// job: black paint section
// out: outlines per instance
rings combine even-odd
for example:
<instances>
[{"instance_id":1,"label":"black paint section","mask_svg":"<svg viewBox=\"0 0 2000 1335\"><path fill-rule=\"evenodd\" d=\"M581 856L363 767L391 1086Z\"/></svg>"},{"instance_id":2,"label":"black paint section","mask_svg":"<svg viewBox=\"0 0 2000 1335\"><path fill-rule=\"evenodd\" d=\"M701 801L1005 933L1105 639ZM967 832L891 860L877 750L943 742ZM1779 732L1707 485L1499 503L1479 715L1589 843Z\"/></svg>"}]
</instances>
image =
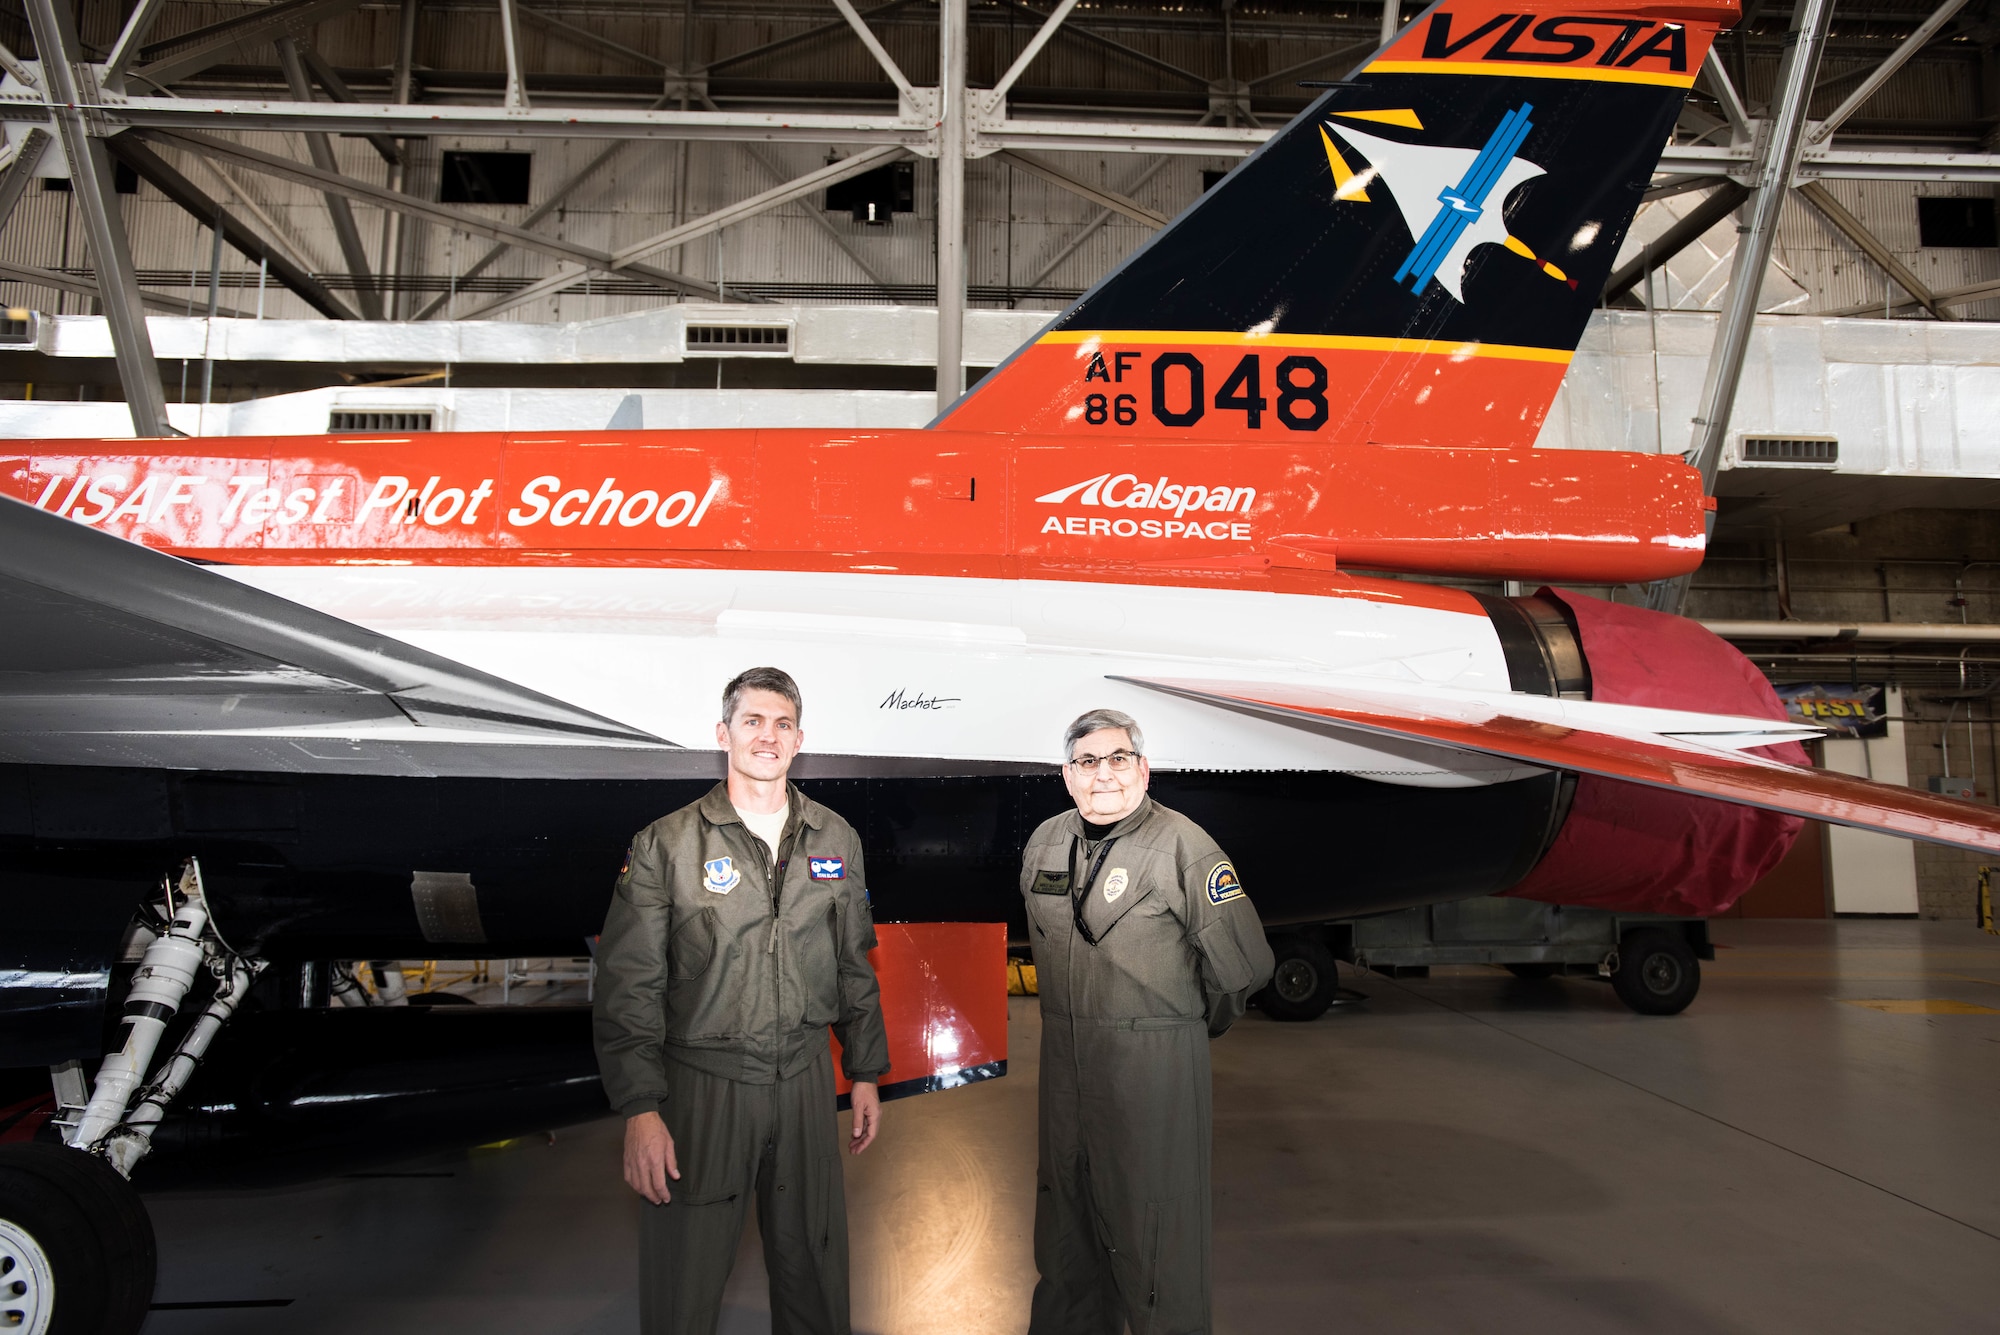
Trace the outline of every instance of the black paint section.
<instances>
[{"instance_id":1,"label":"black paint section","mask_svg":"<svg viewBox=\"0 0 2000 1335\"><path fill-rule=\"evenodd\" d=\"M1475 75L1368 74L1335 88L1070 309L1051 327L1070 330L1241 331L1273 319L1278 333L1441 339L1571 349L1581 336L1684 98L1684 89L1666 86ZM1477 247L1467 268L1462 306L1434 281L1419 296L1393 277L1415 245L1386 184L1370 182L1368 202L1339 200L1319 128L1330 121L1380 139L1479 150L1508 111L1530 103L1533 128L1517 154L1548 172L1487 207L1504 207L1511 232L1576 281L1573 289L1497 245ZM1337 111L1416 110L1424 131L1336 118ZM1357 173L1369 164L1336 137L1344 158ZM1598 225L1593 239L1576 251L1570 246L1587 224Z\"/></svg>"}]
</instances>

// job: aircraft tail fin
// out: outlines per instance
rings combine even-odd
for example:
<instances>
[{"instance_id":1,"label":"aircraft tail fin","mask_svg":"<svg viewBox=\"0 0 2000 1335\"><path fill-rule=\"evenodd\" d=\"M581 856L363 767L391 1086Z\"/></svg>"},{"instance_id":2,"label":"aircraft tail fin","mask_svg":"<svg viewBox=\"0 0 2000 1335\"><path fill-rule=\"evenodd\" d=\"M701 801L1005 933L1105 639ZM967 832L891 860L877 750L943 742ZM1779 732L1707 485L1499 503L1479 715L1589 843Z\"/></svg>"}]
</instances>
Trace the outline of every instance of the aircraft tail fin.
<instances>
[{"instance_id":1,"label":"aircraft tail fin","mask_svg":"<svg viewBox=\"0 0 2000 1335\"><path fill-rule=\"evenodd\" d=\"M1733 0L1439 0L1179 216L938 419L937 427L1133 437L1515 447L1531 446L1713 37L1738 15Z\"/></svg>"}]
</instances>

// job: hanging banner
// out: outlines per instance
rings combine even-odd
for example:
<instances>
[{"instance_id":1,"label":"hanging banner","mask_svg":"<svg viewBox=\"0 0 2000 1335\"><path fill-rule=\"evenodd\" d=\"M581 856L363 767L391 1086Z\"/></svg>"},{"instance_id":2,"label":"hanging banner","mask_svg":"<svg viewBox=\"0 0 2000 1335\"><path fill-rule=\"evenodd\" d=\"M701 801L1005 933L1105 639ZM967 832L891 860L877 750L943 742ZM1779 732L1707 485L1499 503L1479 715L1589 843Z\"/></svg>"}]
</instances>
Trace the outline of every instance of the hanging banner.
<instances>
[{"instance_id":1,"label":"hanging banner","mask_svg":"<svg viewBox=\"0 0 2000 1335\"><path fill-rule=\"evenodd\" d=\"M1887 729L1884 686L1878 684L1855 686L1818 683L1778 685L1774 688L1793 720L1828 728L1842 735L1860 738L1886 737Z\"/></svg>"}]
</instances>

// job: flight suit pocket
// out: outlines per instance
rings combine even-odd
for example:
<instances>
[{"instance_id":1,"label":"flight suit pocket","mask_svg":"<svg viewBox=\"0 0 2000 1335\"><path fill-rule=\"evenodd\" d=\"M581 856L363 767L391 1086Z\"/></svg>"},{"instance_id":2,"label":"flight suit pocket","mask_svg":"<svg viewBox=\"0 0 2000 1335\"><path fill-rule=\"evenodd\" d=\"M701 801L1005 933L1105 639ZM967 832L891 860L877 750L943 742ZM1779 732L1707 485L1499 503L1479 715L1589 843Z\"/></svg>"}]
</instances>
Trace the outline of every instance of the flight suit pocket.
<instances>
[{"instance_id":1,"label":"flight suit pocket","mask_svg":"<svg viewBox=\"0 0 2000 1335\"><path fill-rule=\"evenodd\" d=\"M837 901L828 904L825 913L807 920L816 924L802 931L795 940L796 978L801 998L801 1023L810 1026L831 1024L839 1018L839 982L836 943L840 932L839 906Z\"/></svg>"},{"instance_id":2,"label":"flight suit pocket","mask_svg":"<svg viewBox=\"0 0 2000 1335\"><path fill-rule=\"evenodd\" d=\"M675 980L689 980L698 978L705 974L713 961L717 932L715 910L705 909L675 930L668 950L668 977Z\"/></svg>"}]
</instances>

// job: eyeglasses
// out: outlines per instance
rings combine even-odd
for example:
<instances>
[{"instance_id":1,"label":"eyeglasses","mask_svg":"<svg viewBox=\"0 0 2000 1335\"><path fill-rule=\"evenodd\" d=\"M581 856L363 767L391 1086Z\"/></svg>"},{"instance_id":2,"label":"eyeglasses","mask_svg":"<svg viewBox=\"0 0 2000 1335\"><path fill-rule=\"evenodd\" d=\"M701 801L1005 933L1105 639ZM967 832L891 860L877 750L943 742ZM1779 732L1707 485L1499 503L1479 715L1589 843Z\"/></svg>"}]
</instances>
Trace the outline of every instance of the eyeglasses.
<instances>
[{"instance_id":1,"label":"eyeglasses","mask_svg":"<svg viewBox=\"0 0 2000 1335\"><path fill-rule=\"evenodd\" d=\"M1112 772L1124 772L1130 770L1139 758L1137 753L1127 750L1120 750L1103 757L1087 755L1075 757L1069 763L1076 768L1086 773L1094 773L1101 764L1107 765Z\"/></svg>"}]
</instances>

